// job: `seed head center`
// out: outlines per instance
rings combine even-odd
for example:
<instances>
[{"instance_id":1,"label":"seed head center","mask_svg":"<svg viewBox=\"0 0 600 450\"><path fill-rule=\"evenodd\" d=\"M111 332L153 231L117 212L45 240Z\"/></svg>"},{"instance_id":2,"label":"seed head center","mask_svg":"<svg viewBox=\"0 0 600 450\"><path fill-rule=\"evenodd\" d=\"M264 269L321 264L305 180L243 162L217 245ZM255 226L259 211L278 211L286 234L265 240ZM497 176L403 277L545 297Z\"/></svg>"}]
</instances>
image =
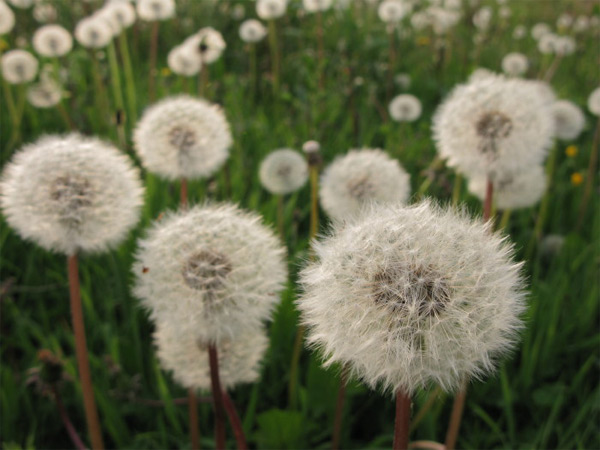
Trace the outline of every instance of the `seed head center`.
<instances>
[{"instance_id":1,"label":"seed head center","mask_svg":"<svg viewBox=\"0 0 600 450\"><path fill-rule=\"evenodd\" d=\"M232 270L231 264L228 258L221 253L211 250L202 250L192 256L187 260L182 268L182 274L185 284L196 290L202 291L206 291L213 294L223 287L226 278Z\"/></svg>"}]
</instances>

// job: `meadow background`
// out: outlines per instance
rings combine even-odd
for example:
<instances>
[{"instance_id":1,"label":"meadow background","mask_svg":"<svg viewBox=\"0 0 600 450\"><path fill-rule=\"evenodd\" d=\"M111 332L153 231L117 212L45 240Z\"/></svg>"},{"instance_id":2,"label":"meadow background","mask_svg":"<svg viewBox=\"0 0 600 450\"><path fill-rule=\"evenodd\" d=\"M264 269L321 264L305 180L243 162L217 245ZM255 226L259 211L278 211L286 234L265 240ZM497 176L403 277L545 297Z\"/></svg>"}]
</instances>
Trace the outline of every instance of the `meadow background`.
<instances>
[{"instance_id":1,"label":"meadow background","mask_svg":"<svg viewBox=\"0 0 600 450\"><path fill-rule=\"evenodd\" d=\"M284 147L299 149L306 140L319 140L325 165L351 148L381 147L398 159L410 174L414 193L428 176L434 177L426 194L447 203L451 198L455 172L446 168L424 172L436 155L430 129L432 114L445 95L479 66L501 72L501 57L514 50L526 54L530 61L529 78L535 78L551 64L552 56L541 55L530 35L518 41L511 38L514 26L548 22L553 28L560 13L600 14L600 5L585 1L508 1L513 15L505 21L495 18L479 53L473 40L474 30L467 15L449 35L451 53L443 64L437 60L432 33L410 31L398 41L397 73L409 73L413 82L408 90L394 84L393 95L408 91L423 102L423 115L415 123L403 124L385 121L388 35L374 8L366 8L357 0L350 8L324 12L325 87L318 89L316 16L301 13L301 1L291 0L287 14L278 22L282 60L281 90L274 96L271 86L268 40L258 43L259 90L253 95L247 47L237 35L241 20L231 17L235 5L244 5L246 18L256 17L253 1L178 1L176 18L160 23L157 87L157 99L183 91L182 81L167 69L166 52L202 27L211 26L222 33L228 45L221 59L209 67L208 99L222 105L233 130L234 142L228 164L231 175L231 197L223 175L189 184L191 201L230 200L262 214L270 225L276 221L277 200L262 188L257 176L260 160L272 150ZM556 171L549 190L548 216L542 234L564 236L564 245L558 250L536 245L524 268L531 291L522 342L513 356L502 364L496 376L470 386L458 446L462 448L600 448L599 417L599 378L600 358L598 266L600 262L598 190L597 181L582 226L577 227L579 207L585 184L577 181L577 172L585 178L597 119L585 109L588 94L599 85L600 43L597 30L577 35L577 52L563 59L551 84L559 97L573 101L586 110L587 127L574 143L556 142ZM131 267L136 239L161 212L178 207L178 188L144 171L147 189L142 221L124 244L110 254L80 257L82 295L92 375L106 446L113 448L189 448L187 408L173 400L187 395L159 366L152 347L152 324L131 293ZM37 352L47 348L63 360L68 377L60 386L65 407L84 440L86 435L71 332L65 259L20 239L1 217L0 304L0 440L3 448L68 448L72 446L52 402L27 382L30 369L40 365ZM258 384L238 387L232 394L252 448L329 448L339 371L320 369L318 355L304 351L300 363L298 398L294 407L288 399L289 368L298 315L292 303L298 294L295 278L309 252L309 185L287 199L285 210L286 243L289 251L290 280L269 329L271 342ZM382 448L392 446L394 401L355 383L349 384L341 443L344 448ZM116 128L99 120L88 50L75 43L73 51L59 62L67 72L65 105L78 130L117 142ZM142 22L127 31L136 79L138 118L149 103L147 83L150 26ZM43 134L68 132L57 111L36 109L27 104L22 125L22 143L31 142ZM443 441L453 398L442 395L412 433L410 438ZM525 259L540 206L514 211L506 231L516 245L518 258ZM101 1L73 2L53 1L58 13L57 22L72 31L77 21L101 6ZM17 28L0 40L2 51L16 47L19 37L29 40L37 25L29 10L17 10ZM214 447L211 403L201 403L199 411L202 448ZM3 166L15 151L7 145L11 126L5 101L0 102L1 161ZM474 215L481 214L480 202L463 187L460 199ZM130 140L133 123L126 121L128 148L124 150L135 159ZM110 84L108 63L104 54L100 75ZM429 395L425 391L416 397L415 413ZM564 153L570 144L577 146L576 155ZM327 220L322 212L321 233L327 228ZM482 2L498 9L496 1ZM230 431L228 445L235 445Z\"/></svg>"}]
</instances>

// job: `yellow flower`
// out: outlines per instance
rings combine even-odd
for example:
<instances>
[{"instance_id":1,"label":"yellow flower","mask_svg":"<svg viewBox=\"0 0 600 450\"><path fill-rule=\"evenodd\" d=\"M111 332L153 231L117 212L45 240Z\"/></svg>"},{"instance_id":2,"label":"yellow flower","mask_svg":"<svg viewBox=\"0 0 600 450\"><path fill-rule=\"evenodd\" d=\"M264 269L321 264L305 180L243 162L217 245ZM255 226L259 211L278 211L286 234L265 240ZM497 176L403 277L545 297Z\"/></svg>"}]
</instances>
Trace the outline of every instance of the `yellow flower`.
<instances>
[{"instance_id":1,"label":"yellow flower","mask_svg":"<svg viewBox=\"0 0 600 450\"><path fill-rule=\"evenodd\" d=\"M0 51L3 51L9 48L8 42L3 39L0 39Z\"/></svg>"},{"instance_id":2,"label":"yellow flower","mask_svg":"<svg viewBox=\"0 0 600 450\"><path fill-rule=\"evenodd\" d=\"M573 145L570 145L566 148L565 152L568 157L574 157L577 155L578 151L578 150L577 146Z\"/></svg>"},{"instance_id":3,"label":"yellow flower","mask_svg":"<svg viewBox=\"0 0 600 450\"><path fill-rule=\"evenodd\" d=\"M583 176L580 172L576 172L571 175L571 183L575 186L576 186L580 185L583 181Z\"/></svg>"},{"instance_id":4,"label":"yellow flower","mask_svg":"<svg viewBox=\"0 0 600 450\"><path fill-rule=\"evenodd\" d=\"M430 38L426 36L419 36L416 41L416 44L420 46L425 46L430 44Z\"/></svg>"},{"instance_id":5,"label":"yellow flower","mask_svg":"<svg viewBox=\"0 0 600 450\"><path fill-rule=\"evenodd\" d=\"M171 70L167 67L163 67L161 70L161 74L163 77L167 77L171 74Z\"/></svg>"}]
</instances>

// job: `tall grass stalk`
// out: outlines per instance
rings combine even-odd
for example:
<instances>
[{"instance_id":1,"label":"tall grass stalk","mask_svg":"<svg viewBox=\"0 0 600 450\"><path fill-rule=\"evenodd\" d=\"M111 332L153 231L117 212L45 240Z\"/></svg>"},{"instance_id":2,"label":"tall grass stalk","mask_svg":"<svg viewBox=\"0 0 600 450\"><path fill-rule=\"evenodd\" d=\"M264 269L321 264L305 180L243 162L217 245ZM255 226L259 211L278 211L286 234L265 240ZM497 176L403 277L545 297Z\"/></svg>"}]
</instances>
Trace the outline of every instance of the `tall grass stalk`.
<instances>
[{"instance_id":1,"label":"tall grass stalk","mask_svg":"<svg viewBox=\"0 0 600 450\"><path fill-rule=\"evenodd\" d=\"M127 102L129 115L128 122L132 127L137 121L137 106L136 93L135 78L131 61L126 31L124 30L120 35L118 39L119 41L119 49L125 75Z\"/></svg>"}]
</instances>

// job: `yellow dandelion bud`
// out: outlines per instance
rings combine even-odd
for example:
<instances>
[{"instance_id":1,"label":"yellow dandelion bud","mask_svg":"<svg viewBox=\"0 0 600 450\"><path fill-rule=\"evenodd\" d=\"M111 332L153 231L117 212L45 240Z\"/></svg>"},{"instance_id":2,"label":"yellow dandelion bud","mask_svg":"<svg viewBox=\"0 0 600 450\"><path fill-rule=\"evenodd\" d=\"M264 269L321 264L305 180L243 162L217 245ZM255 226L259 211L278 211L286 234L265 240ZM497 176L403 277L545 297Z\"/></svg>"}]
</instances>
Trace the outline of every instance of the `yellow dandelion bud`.
<instances>
[{"instance_id":1,"label":"yellow dandelion bud","mask_svg":"<svg viewBox=\"0 0 600 450\"><path fill-rule=\"evenodd\" d=\"M578 151L578 150L577 146L573 145L570 145L566 148L565 153L568 157L574 157L577 155Z\"/></svg>"},{"instance_id":2,"label":"yellow dandelion bud","mask_svg":"<svg viewBox=\"0 0 600 450\"><path fill-rule=\"evenodd\" d=\"M163 67L160 72L163 77L167 77L171 74L171 70L167 67Z\"/></svg>"},{"instance_id":3,"label":"yellow dandelion bud","mask_svg":"<svg viewBox=\"0 0 600 450\"><path fill-rule=\"evenodd\" d=\"M427 36L419 36L416 41L416 44L419 46L426 46L430 44L430 38Z\"/></svg>"},{"instance_id":4,"label":"yellow dandelion bud","mask_svg":"<svg viewBox=\"0 0 600 450\"><path fill-rule=\"evenodd\" d=\"M572 185L576 186L580 185L583 181L583 176L580 172L576 172L571 175L571 181Z\"/></svg>"},{"instance_id":5,"label":"yellow dandelion bud","mask_svg":"<svg viewBox=\"0 0 600 450\"><path fill-rule=\"evenodd\" d=\"M0 51L3 51L9 48L9 45L7 41L3 39L0 39Z\"/></svg>"}]
</instances>

